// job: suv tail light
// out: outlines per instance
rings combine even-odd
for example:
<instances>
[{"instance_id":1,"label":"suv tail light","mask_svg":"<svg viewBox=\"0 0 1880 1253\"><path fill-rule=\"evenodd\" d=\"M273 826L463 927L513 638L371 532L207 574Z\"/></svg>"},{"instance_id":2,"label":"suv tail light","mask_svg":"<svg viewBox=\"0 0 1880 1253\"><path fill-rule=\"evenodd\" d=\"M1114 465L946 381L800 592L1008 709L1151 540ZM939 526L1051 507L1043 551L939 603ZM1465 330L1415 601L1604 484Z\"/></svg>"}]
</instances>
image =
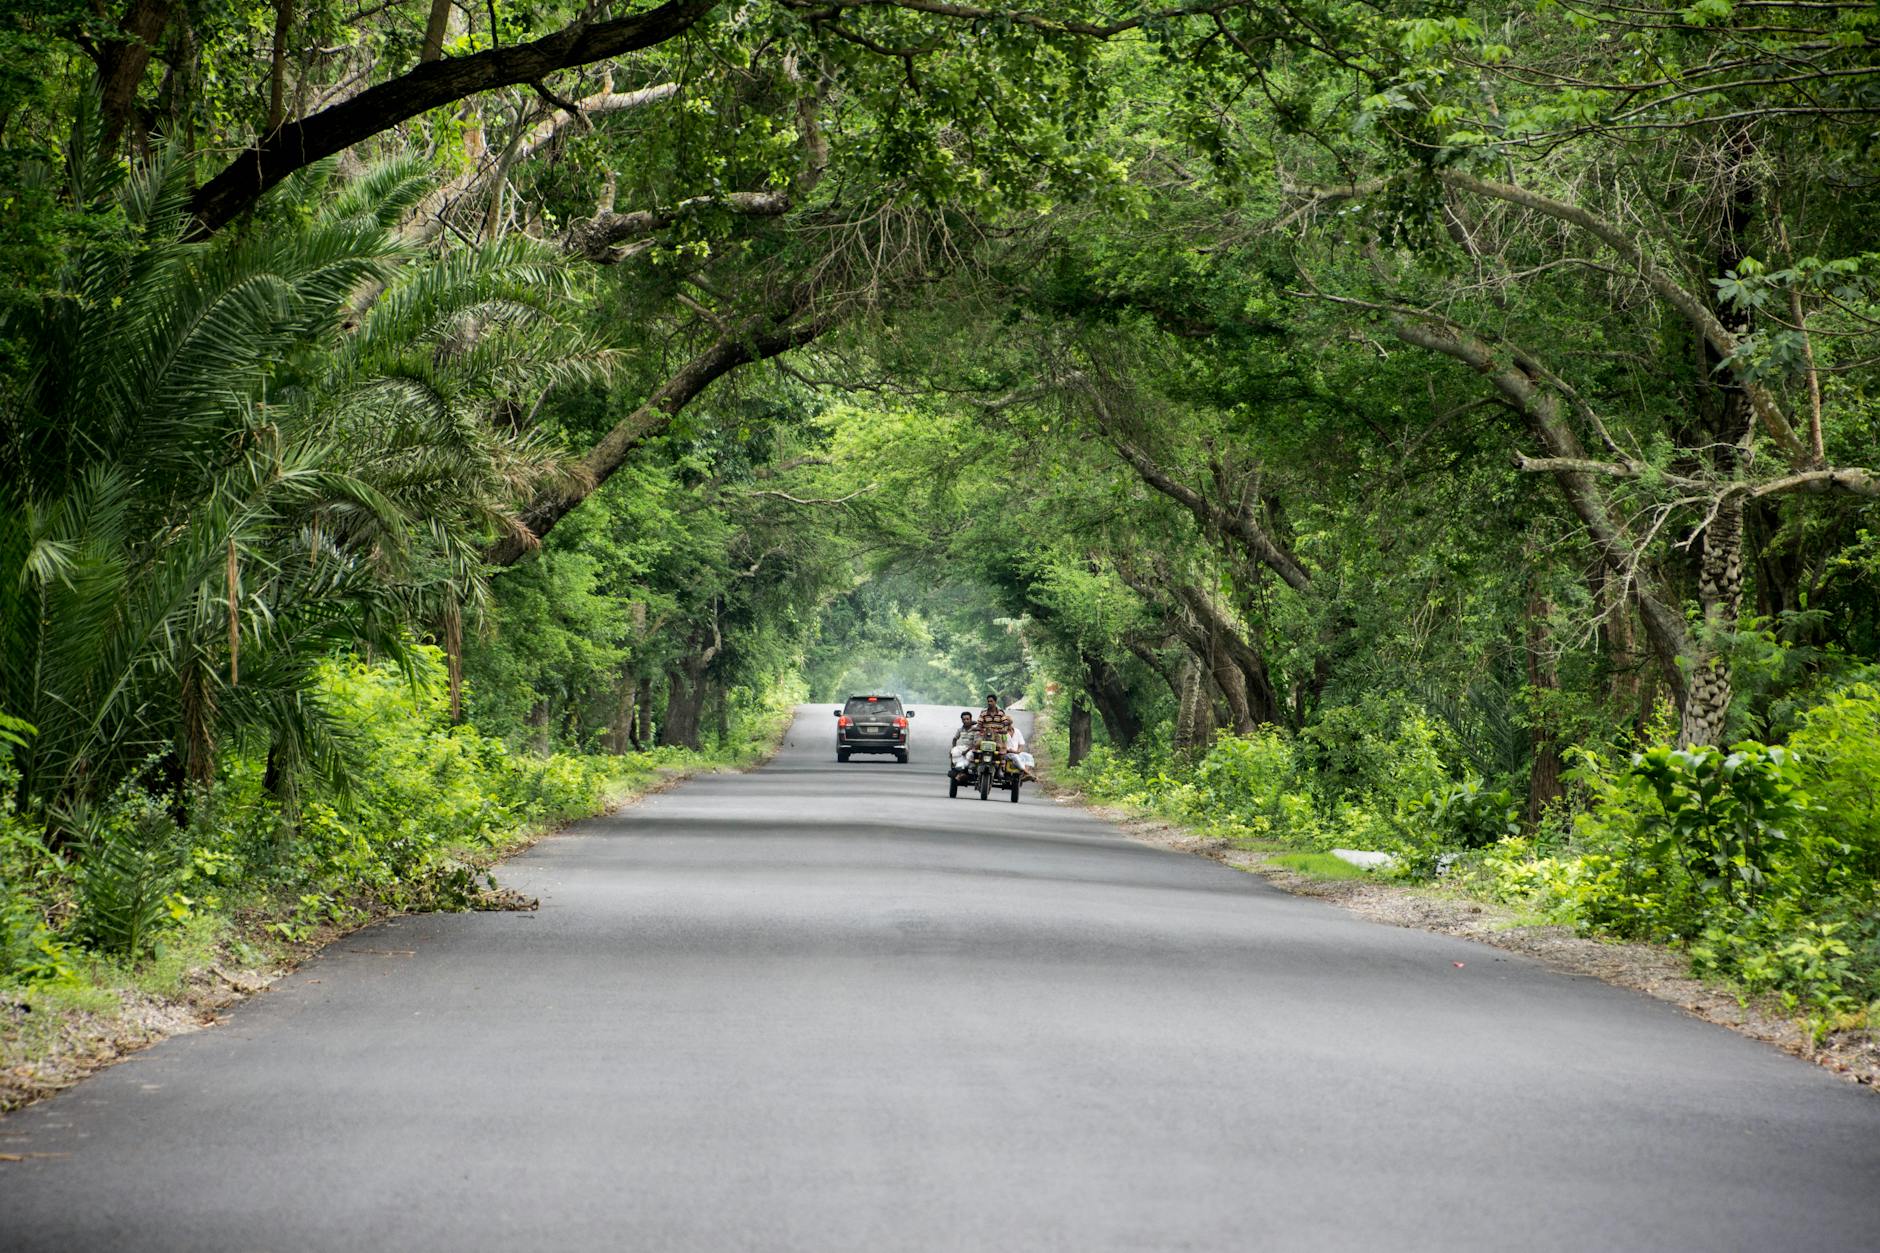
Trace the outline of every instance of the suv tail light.
<instances>
[{"instance_id":1,"label":"suv tail light","mask_svg":"<svg viewBox=\"0 0 1880 1253\"><path fill-rule=\"evenodd\" d=\"M847 727L851 725L851 719L845 715L838 718L837 726L842 727Z\"/></svg>"},{"instance_id":2,"label":"suv tail light","mask_svg":"<svg viewBox=\"0 0 1880 1253\"><path fill-rule=\"evenodd\" d=\"M906 717L896 717L893 724L898 728L905 728L909 725Z\"/></svg>"}]
</instances>

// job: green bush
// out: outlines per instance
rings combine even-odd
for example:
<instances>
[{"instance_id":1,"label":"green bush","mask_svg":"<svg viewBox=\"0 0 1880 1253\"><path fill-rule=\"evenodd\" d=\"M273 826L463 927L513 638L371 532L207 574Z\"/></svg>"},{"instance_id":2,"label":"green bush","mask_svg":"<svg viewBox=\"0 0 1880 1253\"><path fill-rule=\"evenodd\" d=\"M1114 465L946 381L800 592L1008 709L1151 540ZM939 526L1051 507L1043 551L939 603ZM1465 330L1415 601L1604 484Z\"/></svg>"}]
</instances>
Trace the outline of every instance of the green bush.
<instances>
[{"instance_id":1,"label":"green bush","mask_svg":"<svg viewBox=\"0 0 1880 1253\"><path fill-rule=\"evenodd\" d=\"M1449 848L1478 849L1521 833L1521 811L1511 791L1504 789L1490 791L1478 780L1468 779L1441 792L1425 792L1415 806L1439 844Z\"/></svg>"},{"instance_id":2,"label":"green bush","mask_svg":"<svg viewBox=\"0 0 1880 1253\"><path fill-rule=\"evenodd\" d=\"M1527 839L1504 840L1489 850L1479 869L1494 893L1582 929L1686 945L1697 973L1727 977L1751 993L1773 993L1810 1016L1819 1031L1880 993L1880 923L1875 920L1876 787L1880 782L1880 693L1863 683L1833 695L1802 716L1788 748L1744 741L1728 749L1652 747L1617 765L1582 751L1569 777L1585 801L1568 846L1540 857Z\"/></svg>"},{"instance_id":3,"label":"green bush","mask_svg":"<svg viewBox=\"0 0 1880 1253\"><path fill-rule=\"evenodd\" d=\"M1800 765L1800 777L1818 807L1807 818L1808 828L1840 846L1836 855L1848 878L1870 884L1880 880L1880 689L1863 681L1831 694L1800 717L1800 725L1788 742Z\"/></svg>"},{"instance_id":4,"label":"green bush","mask_svg":"<svg viewBox=\"0 0 1880 1253\"><path fill-rule=\"evenodd\" d=\"M7 764L0 759L0 982L27 983L68 980L73 974L69 952L47 920L46 904L56 893L56 881L62 877L63 863L44 843L41 831L18 815L13 798L15 781Z\"/></svg>"},{"instance_id":5,"label":"green bush","mask_svg":"<svg viewBox=\"0 0 1880 1253\"><path fill-rule=\"evenodd\" d=\"M1279 731L1267 727L1246 736L1222 734L1192 771L1190 813L1204 820L1242 828L1254 835L1306 840L1317 827L1312 797L1297 777L1292 741Z\"/></svg>"},{"instance_id":6,"label":"green bush","mask_svg":"<svg viewBox=\"0 0 1880 1253\"><path fill-rule=\"evenodd\" d=\"M302 812L288 881L305 895L299 912L304 924L342 919L351 903L406 908L457 901L474 895L451 888L462 876L461 849L496 846L532 828L597 811L622 775L654 769L646 755L606 758L559 753L544 757L512 752L502 740L448 720L448 688L440 653L420 648L414 673L352 659L327 663L317 686L323 704L353 731L351 749L355 764L346 796L309 802Z\"/></svg>"},{"instance_id":7,"label":"green bush","mask_svg":"<svg viewBox=\"0 0 1880 1253\"><path fill-rule=\"evenodd\" d=\"M175 821L159 799L131 785L116 795L102 813L79 815L73 825L83 833L83 846L74 871L77 912L73 927L74 938L94 950L133 961L156 951L162 935L187 916L186 908L172 898L180 886L188 851Z\"/></svg>"},{"instance_id":8,"label":"green bush","mask_svg":"<svg viewBox=\"0 0 1880 1253\"><path fill-rule=\"evenodd\" d=\"M1342 803L1393 810L1401 800L1447 788L1453 775L1449 764L1460 757L1452 732L1420 707L1368 696L1355 704L1324 707L1296 741L1299 766L1328 807Z\"/></svg>"}]
</instances>

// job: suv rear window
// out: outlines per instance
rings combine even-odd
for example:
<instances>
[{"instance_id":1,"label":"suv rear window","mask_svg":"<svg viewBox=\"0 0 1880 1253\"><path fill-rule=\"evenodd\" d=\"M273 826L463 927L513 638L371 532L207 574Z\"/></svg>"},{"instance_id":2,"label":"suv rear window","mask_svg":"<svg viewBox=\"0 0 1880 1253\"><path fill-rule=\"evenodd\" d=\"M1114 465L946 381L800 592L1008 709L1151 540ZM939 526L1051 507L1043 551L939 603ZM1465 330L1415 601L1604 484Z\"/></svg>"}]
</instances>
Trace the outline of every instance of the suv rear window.
<instances>
[{"instance_id":1,"label":"suv rear window","mask_svg":"<svg viewBox=\"0 0 1880 1253\"><path fill-rule=\"evenodd\" d=\"M900 715L902 711L901 703L897 697L889 696L852 697L847 701L844 713L851 717L873 713Z\"/></svg>"}]
</instances>

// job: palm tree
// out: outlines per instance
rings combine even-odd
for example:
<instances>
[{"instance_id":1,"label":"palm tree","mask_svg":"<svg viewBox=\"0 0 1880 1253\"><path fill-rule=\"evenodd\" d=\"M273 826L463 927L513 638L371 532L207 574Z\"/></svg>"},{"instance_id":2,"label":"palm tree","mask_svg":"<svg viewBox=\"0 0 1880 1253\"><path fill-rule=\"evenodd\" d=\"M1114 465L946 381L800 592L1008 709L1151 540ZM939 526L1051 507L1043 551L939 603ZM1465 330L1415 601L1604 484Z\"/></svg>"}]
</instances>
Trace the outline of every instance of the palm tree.
<instances>
[{"instance_id":1,"label":"palm tree","mask_svg":"<svg viewBox=\"0 0 1880 1253\"><path fill-rule=\"evenodd\" d=\"M569 293L563 273L529 240L423 254L400 242L393 227L429 185L416 162L392 162L344 183L325 165L291 180L268 207L267 228L205 243L188 237L185 161L166 149L95 200L98 219L121 214L123 229L73 253L56 295L0 333L25 348L0 402L0 708L39 728L19 757L22 794L44 809L92 797L150 766L174 795L213 779L220 745L255 740L268 746L271 781L287 793L304 763L338 764L343 738L312 695L320 660L361 644L393 660L406 656L415 628L454 642L485 593L479 552L565 463L520 421L553 385L605 368L606 355L556 314Z\"/></svg>"}]
</instances>

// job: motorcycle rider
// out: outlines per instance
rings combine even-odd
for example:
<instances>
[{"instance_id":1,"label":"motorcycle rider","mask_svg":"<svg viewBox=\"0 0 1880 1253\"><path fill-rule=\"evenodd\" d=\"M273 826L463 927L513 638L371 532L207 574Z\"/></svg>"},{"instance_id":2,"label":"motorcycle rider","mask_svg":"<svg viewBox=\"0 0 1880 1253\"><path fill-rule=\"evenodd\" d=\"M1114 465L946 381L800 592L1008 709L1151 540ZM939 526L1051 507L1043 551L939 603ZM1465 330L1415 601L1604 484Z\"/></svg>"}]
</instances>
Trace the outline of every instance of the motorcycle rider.
<instances>
[{"instance_id":1,"label":"motorcycle rider","mask_svg":"<svg viewBox=\"0 0 1880 1253\"><path fill-rule=\"evenodd\" d=\"M953 768L958 769L962 767L966 756L970 754L973 744L977 737L977 730L973 713L969 710L960 712L960 725L952 741L950 749L950 758Z\"/></svg>"},{"instance_id":2,"label":"motorcycle rider","mask_svg":"<svg viewBox=\"0 0 1880 1253\"><path fill-rule=\"evenodd\" d=\"M1002 745L1006 743L1014 728L1012 721L1005 711L999 707L995 694L987 693L986 702L978 717L977 732L985 738L991 738Z\"/></svg>"},{"instance_id":3,"label":"motorcycle rider","mask_svg":"<svg viewBox=\"0 0 1880 1253\"><path fill-rule=\"evenodd\" d=\"M998 706L995 694L988 693L985 706L974 729L977 736L994 739L1003 749L1006 759L1029 779L1034 777L1021 756L1026 747L1024 736L1007 713Z\"/></svg>"}]
</instances>

